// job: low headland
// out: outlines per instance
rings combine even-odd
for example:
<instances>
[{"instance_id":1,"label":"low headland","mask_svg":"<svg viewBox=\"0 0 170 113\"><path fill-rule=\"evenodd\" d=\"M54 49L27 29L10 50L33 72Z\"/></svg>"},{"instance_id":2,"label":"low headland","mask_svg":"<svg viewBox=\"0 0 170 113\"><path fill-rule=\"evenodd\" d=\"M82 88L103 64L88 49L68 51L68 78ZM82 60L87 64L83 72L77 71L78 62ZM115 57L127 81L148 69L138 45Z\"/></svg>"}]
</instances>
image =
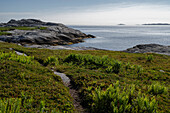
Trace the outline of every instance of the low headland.
<instances>
[{"instance_id":1,"label":"low headland","mask_svg":"<svg viewBox=\"0 0 170 113\"><path fill-rule=\"evenodd\" d=\"M60 45L80 42L85 38L94 38L94 36L85 34L80 31L69 28L61 24L43 22L39 20L31 19L25 19L17 21L13 19L7 23L0 24L1 33L0 40L0 66L0 112L23 113L27 112L32 113L40 112L43 113L121 113L125 112L130 113L154 113L159 112L166 113L170 112L169 105L170 97L169 93L170 83L170 56L164 54L169 52L169 46L165 46L154 44L138 45L124 51L116 51L102 50L95 48L81 48L77 49L66 47ZM70 82L66 84L65 80ZM63 78L67 75L67 79Z\"/></svg>"},{"instance_id":2,"label":"low headland","mask_svg":"<svg viewBox=\"0 0 170 113\"><path fill-rule=\"evenodd\" d=\"M95 38L95 36L91 35L87 35L78 30L75 30L64 25L60 23L42 22L41 20L31 19L12 20L8 21L10 22L0 24L0 40L7 42L17 43L24 44L36 44L40 45L44 44L51 45L67 45L76 43L83 42L83 39L88 38Z\"/></svg>"}]
</instances>

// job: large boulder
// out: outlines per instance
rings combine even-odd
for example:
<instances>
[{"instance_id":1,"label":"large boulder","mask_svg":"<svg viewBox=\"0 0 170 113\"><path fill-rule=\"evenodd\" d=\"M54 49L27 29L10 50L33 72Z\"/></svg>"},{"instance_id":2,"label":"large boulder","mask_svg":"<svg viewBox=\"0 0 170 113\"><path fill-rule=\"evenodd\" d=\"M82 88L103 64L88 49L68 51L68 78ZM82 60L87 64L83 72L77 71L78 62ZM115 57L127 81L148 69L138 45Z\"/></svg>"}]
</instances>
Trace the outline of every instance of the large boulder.
<instances>
[{"instance_id":1,"label":"large boulder","mask_svg":"<svg viewBox=\"0 0 170 113\"><path fill-rule=\"evenodd\" d=\"M91 35L86 35L86 34L81 32L81 31L70 28L64 25L59 23L43 22L40 20L32 19L28 19L16 20L12 19L7 23L1 23L0 25L4 27L25 27L38 27L38 28L42 27L46 27L46 29L42 29L26 30L18 30L18 29L7 31L5 32L8 32L12 34L11 36L4 36L6 35L0 36L0 40L8 42L18 43L25 44L40 44L59 45L64 45L76 43L82 42L84 38L95 38L95 36Z\"/></svg>"}]
</instances>

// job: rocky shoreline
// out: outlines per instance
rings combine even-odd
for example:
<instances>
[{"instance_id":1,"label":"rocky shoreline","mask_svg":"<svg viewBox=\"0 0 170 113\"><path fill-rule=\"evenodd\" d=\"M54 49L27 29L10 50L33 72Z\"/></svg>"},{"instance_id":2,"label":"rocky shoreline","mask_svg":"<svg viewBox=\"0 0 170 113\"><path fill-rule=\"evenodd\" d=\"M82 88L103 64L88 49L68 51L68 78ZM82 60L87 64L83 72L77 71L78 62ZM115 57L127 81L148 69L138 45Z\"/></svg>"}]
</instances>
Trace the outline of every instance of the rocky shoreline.
<instances>
[{"instance_id":1,"label":"rocky shoreline","mask_svg":"<svg viewBox=\"0 0 170 113\"><path fill-rule=\"evenodd\" d=\"M17 43L24 44L33 44L44 45L42 44L51 45L67 45L76 43L83 42L83 39L88 38L95 38L95 36L86 34L81 32L81 31L70 28L60 23L42 22L44 21L34 19L30 19L14 20L13 19L6 23L0 23L0 28L4 30L0 30L1 33L5 33L9 35L2 35L0 36L0 40L7 42Z\"/></svg>"},{"instance_id":2,"label":"rocky shoreline","mask_svg":"<svg viewBox=\"0 0 170 113\"><path fill-rule=\"evenodd\" d=\"M70 28L62 24L58 23L44 22L40 20L33 19L29 19L13 20L13 19L6 23L0 23L0 33L4 33L5 32L10 34L12 35L0 35L0 42L5 42L16 43L21 45L25 47L36 48L44 48L54 50L58 49L75 50L104 50L92 47L75 47L65 46L71 44L83 42L83 39L88 38L95 38L95 36L86 34L81 32L81 31ZM165 46L157 44L140 44L142 45L137 45L133 47L123 51L123 52L134 53L149 53L147 52L168 55L170 56L170 46ZM1 30L4 29L6 30Z\"/></svg>"},{"instance_id":3,"label":"rocky shoreline","mask_svg":"<svg viewBox=\"0 0 170 113\"><path fill-rule=\"evenodd\" d=\"M126 49L128 50L123 50L123 52L132 53L153 53L162 54L170 56L170 46L165 46L157 44L139 44L141 45L137 45L131 48ZM24 47L35 48L49 49L54 50L60 49L61 50L103 50L105 49L101 49L92 47L78 47L62 46L58 46L42 45L24 45Z\"/></svg>"},{"instance_id":4,"label":"rocky shoreline","mask_svg":"<svg viewBox=\"0 0 170 113\"><path fill-rule=\"evenodd\" d=\"M73 47L60 45L56 46L46 45L22 45L25 47L34 48L45 49L58 50L102 50L102 49L91 47Z\"/></svg>"},{"instance_id":5,"label":"rocky shoreline","mask_svg":"<svg viewBox=\"0 0 170 113\"><path fill-rule=\"evenodd\" d=\"M131 53L153 53L162 54L170 56L170 46L165 46L157 44L140 44L142 45L137 45L131 48L129 48L126 50L124 50L124 52Z\"/></svg>"}]
</instances>

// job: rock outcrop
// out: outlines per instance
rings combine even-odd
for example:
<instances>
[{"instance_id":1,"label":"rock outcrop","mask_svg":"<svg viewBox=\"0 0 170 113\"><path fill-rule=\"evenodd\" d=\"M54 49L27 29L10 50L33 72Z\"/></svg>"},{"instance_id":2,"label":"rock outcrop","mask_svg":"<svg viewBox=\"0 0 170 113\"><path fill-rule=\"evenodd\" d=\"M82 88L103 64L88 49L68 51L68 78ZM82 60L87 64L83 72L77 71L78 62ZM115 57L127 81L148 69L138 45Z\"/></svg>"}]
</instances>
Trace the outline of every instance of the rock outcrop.
<instances>
[{"instance_id":1,"label":"rock outcrop","mask_svg":"<svg viewBox=\"0 0 170 113\"><path fill-rule=\"evenodd\" d=\"M18 29L7 31L6 32L13 34L9 36L3 35L4 36L0 36L0 40L7 42L19 43L24 44L36 44L43 45L41 44L56 45L65 45L82 42L84 38L95 38L95 36L91 35L86 35L86 34L81 32L81 31L70 28L64 25L59 23L43 22L39 20L33 19L29 19L15 20L11 19L8 23L2 23L1 22L0 27L38 27L36 28L38 29L31 30L18 30ZM39 29L38 28L42 28L40 27L44 27L47 29Z\"/></svg>"},{"instance_id":2,"label":"rock outcrop","mask_svg":"<svg viewBox=\"0 0 170 113\"><path fill-rule=\"evenodd\" d=\"M65 45L54 46L48 45L26 45L28 44L24 45L24 47L33 48L45 49L56 50L102 50L104 49L100 49L92 47L72 47Z\"/></svg>"},{"instance_id":3,"label":"rock outcrop","mask_svg":"<svg viewBox=\"0 0 170 113\"><path fill-rule=\"evenodd\" d=\"M130 48L124 51L124 52L133 53L148 53L148 52L152 53L156 53L160 54L169 55L170 57L170 46L165 46L157 44L144 44L142 45L137 45L132 48Z\"/></svg>"}]
</instances>

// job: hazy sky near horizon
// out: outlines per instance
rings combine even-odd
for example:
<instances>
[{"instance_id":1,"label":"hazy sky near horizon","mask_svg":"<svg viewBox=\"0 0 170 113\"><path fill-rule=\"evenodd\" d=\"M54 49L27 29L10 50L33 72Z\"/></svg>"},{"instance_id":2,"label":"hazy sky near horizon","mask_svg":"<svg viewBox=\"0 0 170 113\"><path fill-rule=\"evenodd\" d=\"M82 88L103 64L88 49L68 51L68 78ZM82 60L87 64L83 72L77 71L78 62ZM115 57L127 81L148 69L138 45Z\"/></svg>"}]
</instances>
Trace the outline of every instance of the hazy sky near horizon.
<instances>
[{"instance_id":1,"label":"hazy sky near horizon","mask_svg":"<svg viewBox=\"0 0 170 113\"><path fill-rule=\"evenodd\" d=\"M10 20L11 19L34 18L39 19L46 21L58 22L69 25L115 25L121 23L123 23L129 25L148 23L170 23L170 0L0 0L0 22L6 22Z\"/></svg>"}]
</instances>

